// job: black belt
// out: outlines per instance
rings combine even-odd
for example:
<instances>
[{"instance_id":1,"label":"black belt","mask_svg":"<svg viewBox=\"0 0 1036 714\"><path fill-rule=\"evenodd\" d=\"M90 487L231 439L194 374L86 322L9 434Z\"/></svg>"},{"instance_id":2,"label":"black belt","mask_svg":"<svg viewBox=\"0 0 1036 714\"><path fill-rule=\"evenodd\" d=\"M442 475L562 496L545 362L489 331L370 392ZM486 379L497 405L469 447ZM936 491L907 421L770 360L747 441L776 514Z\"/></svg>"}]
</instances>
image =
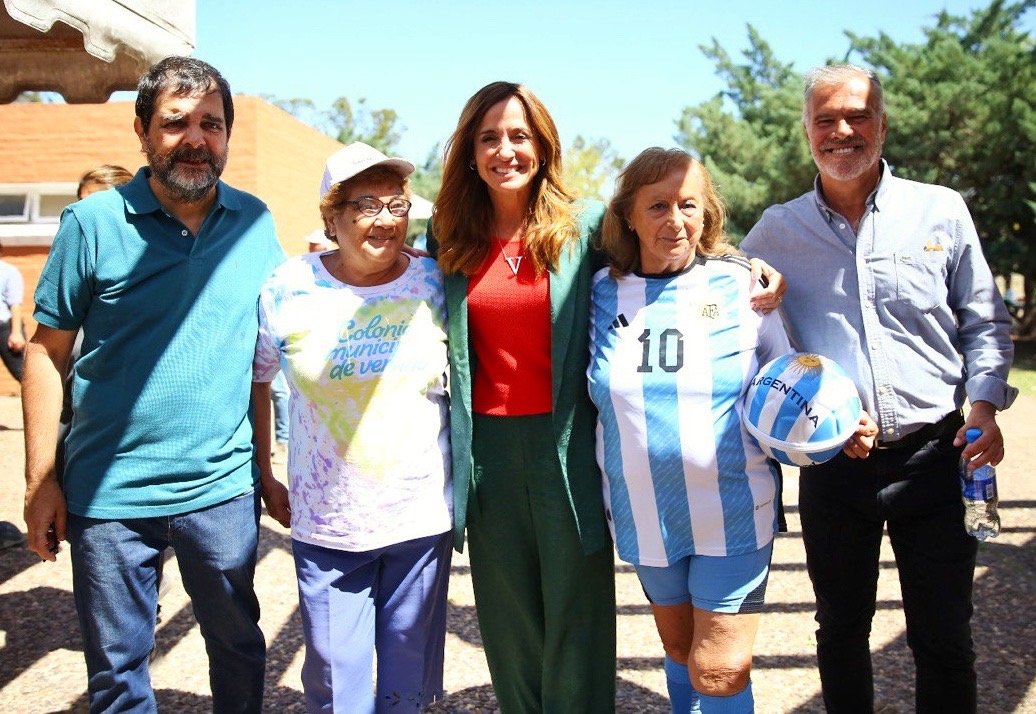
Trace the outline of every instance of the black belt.
<instances>
[{"instance_id":1,"label":"black belt","mask_svg":"<svg viewBox=\"0 0 1036 714\"><path fill-rule=\"evenodd\" d=\"M964 423L964 419L960 410L949 414L934 424L927 424L920 429L894 441L886 441L878 440L874 447L878 449L918 449L928 443L950 434L954 434Z\"/></svg>"}]
</instances>

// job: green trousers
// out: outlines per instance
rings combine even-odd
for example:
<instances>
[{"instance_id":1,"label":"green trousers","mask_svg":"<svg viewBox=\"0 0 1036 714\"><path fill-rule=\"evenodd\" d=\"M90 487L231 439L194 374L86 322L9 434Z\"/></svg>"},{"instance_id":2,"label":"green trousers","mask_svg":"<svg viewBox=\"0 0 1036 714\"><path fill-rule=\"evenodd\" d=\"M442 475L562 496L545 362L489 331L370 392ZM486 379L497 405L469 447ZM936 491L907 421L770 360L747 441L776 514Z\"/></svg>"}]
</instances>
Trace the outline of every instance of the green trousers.
<instances>
[{"instance_id":1,"label":"green trousers","mask_svg":"<svg viewBox=\"0 0 1036 714\"><path fill-rule=\"evenodd\" d=\"M522 417L492 417L475 415L473 449L479 521L468 526L471 570L479 625L496 697L504 714L555 712L561 714L614 712L616 664L614 562L610 546L587 556L583 551L560 467L549 415Z\"/></svg>"}]
</instances>

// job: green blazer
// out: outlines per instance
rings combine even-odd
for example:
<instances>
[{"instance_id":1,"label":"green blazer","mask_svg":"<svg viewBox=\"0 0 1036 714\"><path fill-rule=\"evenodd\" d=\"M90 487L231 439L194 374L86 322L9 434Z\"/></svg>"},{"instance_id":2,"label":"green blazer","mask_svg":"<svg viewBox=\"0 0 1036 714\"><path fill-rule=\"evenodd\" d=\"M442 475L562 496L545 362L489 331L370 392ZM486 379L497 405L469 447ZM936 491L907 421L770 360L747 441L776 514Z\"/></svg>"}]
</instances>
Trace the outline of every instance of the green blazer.
<instances>
[{"instance_id":1,"label":"green blazer","mask_svg":"<svg viewBox=\"0 0 1036 714\"><path fill-rule=\"evenodd\" d=\"M551 312L552 419L558 453L569 501L584 550L588 554L610 545L603 505L602 484L594 449L596 411L589 397L586 374L589 358L589 315L592 275L606 264L603 255L594 246L606 208L600 202L581 202L578 217L581 236L571 249L563 249L557 269L548 275ZM448 313L451 411L451 437L454 501L454 545L462 551L465 526L478 520L477 499L472 498L475 488L472 452L472 374L477 365L469 343L467 299L468 279L462 272L445 276L444 283ZM434 255L439 246L429 233L429 246Z\"/></svg>"}]
</instances>

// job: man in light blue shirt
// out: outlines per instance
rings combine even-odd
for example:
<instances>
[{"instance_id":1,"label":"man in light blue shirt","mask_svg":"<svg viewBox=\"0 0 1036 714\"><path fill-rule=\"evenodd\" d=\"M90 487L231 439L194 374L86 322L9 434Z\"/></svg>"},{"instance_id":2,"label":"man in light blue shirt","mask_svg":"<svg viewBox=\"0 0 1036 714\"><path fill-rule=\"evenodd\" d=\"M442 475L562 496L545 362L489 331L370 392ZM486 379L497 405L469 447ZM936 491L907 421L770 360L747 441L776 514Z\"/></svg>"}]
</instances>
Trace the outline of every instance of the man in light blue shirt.
<instances>
[{"instance_id":1,"label":"man in light blue shirt","mask_svg":"<svg viewBox=\"0 0 1036 714\"><path fill-rule=\"evenodd\" d=\"M831 712L872 712L873 681L868 638L875 604L879 551L883 528L887 527L898 565L910 646L916 663L917 711L976 712L976 679L970 625L976 541L965 533L958 475L965 428L980 427L984 436L962 450L974 465L1000 462L1005 452L995 413L1011 405L1017 393L1006 381L1013 354L1009 332L1010 320L984 257L973 222L961 196L950 189L896 178L880 156L888 125L880 82L872 72L848 65L821 67L807 74L803 123L819 173L813 192L769 209L741 244L747 254L764 259L784 274L789 287L781 310L794 348L832 357L855 379L866 414L856 435L833 461L801 470L800 511L808 568L817 599L817 650L825 704ZM971 404L965 420L961 410L966 396Z\"/></svg>"},{"instance_id":2,"label":"man in light blue shirt","mask_svg":"<svg viewBox=\"0 0 1036 714\"><path fill-rule=\"evenodd\" d=\"M233 99L225 79L209 64L188 58L170 57L151 68L139 83L135 127L148 163L127 185L92 195L66 209L35 295L38 328L27 349L23 396L26 439L26 517L30 550L53 562L61 539L70 541L74 591L88 671L90 711L156 711L147 663L154 644L158 568L165 548L172 548L209 653L213 711L260 712L266 653L254 588L259 506L249 410L252 358L258 330L258 289L283 258L270 213L262 202L221 182L233 120ZM82 352L74 367L72 423L67 437L63 490L55 478L54 455L65 365L79 328L83 334Z\"/></svg>"}]
</instances>

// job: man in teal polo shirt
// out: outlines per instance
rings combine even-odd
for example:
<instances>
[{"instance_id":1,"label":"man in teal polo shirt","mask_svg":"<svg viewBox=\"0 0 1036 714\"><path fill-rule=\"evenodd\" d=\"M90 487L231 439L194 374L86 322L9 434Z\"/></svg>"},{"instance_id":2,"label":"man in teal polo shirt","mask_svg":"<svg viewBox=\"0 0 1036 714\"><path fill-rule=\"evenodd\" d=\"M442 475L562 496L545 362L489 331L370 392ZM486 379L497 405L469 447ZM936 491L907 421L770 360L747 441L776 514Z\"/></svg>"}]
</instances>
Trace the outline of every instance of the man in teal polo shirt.
<instances>
[{"instance_id":1,"label":"man in teal polo shirt","mask_svg":"<svg viewBox=\"0 0 1036 714\"><path fill-rule=\"evenodd\" d=\"M156 710L148 672L157 604L156 573L164 549L172 547L207 646L214 711L261 711L265 658L264 638L258 627L259 607L253 588L259 512L249 416L251 364L257 332L257 301L260 285L283 257L270 213L262 202L221 182L233 120L233 101L227 82L210 64L175 56L153 66L138 84L135 127L148 163L126 186L95 194L67 208L35 294L38 328L27 349L24 388L27 486L25 512L30 550L53 562L61 539L71 543L74 592L88 670L91 711ZM75 365L72 426L67 437L63 492L54 476L54 456L64 368L78 329L83 331L82 355Z\"/></svg>"}]
</instances>

